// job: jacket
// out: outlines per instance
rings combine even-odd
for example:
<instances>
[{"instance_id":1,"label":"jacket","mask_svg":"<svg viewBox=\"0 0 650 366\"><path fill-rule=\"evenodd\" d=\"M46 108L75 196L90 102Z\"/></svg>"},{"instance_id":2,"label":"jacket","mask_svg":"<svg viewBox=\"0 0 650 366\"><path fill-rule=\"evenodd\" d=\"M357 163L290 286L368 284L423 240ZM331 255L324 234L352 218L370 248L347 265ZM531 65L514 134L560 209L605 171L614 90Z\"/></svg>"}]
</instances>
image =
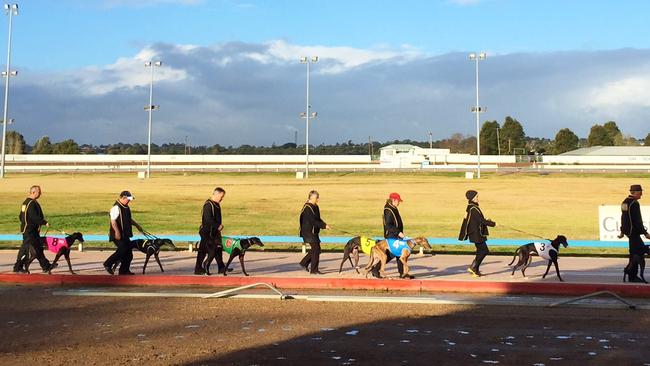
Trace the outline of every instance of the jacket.
<instances>
[{"instance_id":1,"label":"jacket","mask_svg":"<svg viewBox=\"0 0 650 366\"><path fill-rule=\"evenodd\" d=\"M222 219L221 210L220 204L209 199L204 202L202 213L202 219L200 228L199 233L204 236L208 236L211 238L216 238L222 234L219 231L219 227L222 223Z\"/></svg>"},{"instance_id":2,"label":"jacket","mask_svg":"<svg viewBox=\"0 0 650 366\"><path fill-rule=\"evenodd\" d=\"M647 234L647 230L643 224L639 202L631 196L629 196L621 203L621 209L622 213L621 218L621 232L628 236Z\"/></svg>"},{"instance_id":3,"label":"jacket","mask_svg":"<svg viewBox=\"0 0 650 366\"><path fill-rule=\"evenodd\" d=\"M482 243L486 241L489 234L488 227L492 227L496 226L496 223L490 220L485 219L483 214L477 202L469 202L466 211L466 216L462 223L459 235L459 240L465 240L469 239L471 243Z\"/></svg>"},{"instance_id":4,"label":"jacket","mask_svg":"<svg viewBox=\"0 0 650 366\"><path fill-rule=\"evenodd\" d=\"M19 213L20 225L21 232L24 234L33 234L38 235L41 226L47 224L47 222L44 218L43 212L41 207L37 200L29 198L26 198L21 207L21 212Z\"/></svg>"},{"instance_id":5,"label":"jacket","mask_svg":"<svg viewBox=\"0 0 650 366\"><path fill-rule=\"evenodd\" d=\"M398 209L389 202L387 202L384 207L383 214L384 238L399 238L398 234L401 232L404 233L404 228L402 220Z\"/></svg>"},{"instance_id":6,"label":"jacket","mask_svg":"<svg viewBox=\"0 0 650 366\"><path fill-rule=\"evenodd\" d=\"M302 208L299 221L300 223L300 235L305 243L313 243L317 244L321 242L319 236L320 230L326 228L326 223L321 219L318 205L306 202Z\"/></svg>"}]
</instances>

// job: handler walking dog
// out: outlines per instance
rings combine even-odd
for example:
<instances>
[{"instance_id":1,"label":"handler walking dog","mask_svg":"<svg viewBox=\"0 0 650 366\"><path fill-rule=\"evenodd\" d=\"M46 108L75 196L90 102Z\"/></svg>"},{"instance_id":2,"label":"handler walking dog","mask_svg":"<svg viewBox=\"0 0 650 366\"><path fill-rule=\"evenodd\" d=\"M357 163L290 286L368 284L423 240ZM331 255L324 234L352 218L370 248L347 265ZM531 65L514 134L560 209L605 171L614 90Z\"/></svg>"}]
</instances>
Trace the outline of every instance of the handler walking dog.
<instances>
[{"instance_id":1,"label":"handler walking dog","mask_svg":"<svg viewBox=\"0 0 650 366\"><path fill-rule=\"evenodd\" d=\"M300 234L304 243L310 245L310 250L299 263L302 268L309 271L311 275L320 275L324 273L319 271L319 260L321 251L319 233L321 229L328 229L332 228L321 219L318 203L320 199L319 193L315 190L311 190L308 195L308 199L301 211L299 220L300 224Z\"/></svg>"},{"instance_id":2,"label":"handler walking dog","mask_svg":"<svg viewBox=\"0 0 650 366\"><path fill-rule=\"evenodd\" d=\"M222 256L222 242L221 233L224 227L222 223L222 215L220 203L223 201L226 193L223 188L219 187L214 189L211 197L205 201L202 211L202 219L199 231L201 240L198 248L194 275L210 275L209 267L213 259L217 260L218 273L222 273L226 270Z\"/></svg>"},{"instance_id":3,"label":"handler walking dog","mask_svg":"<svg viewBox=\"0 0 650 366\"><path fill-rule=\"evenodd\" d=\"M635 184L630 187L630 195L621 203L621 231L619 238L627 235L629 242L629 260L628 264L624 269L623 282L628 278L629 282L640 282L647 283L644 278L645 260L644 255L648 253L648 249L640 236L643 235L650 240L650 235L644 227L640 209L640 205L638 201L642 196L643 191L641 185ZM639 277L639 268L640 272L641 277Z\"/></svg>"},{"instance_id":4,"label":"handler walking dog","mask_svg":"<svg viewBox=\"0 0 650 366\"><path fill-rule=\"evenodd\" d=\"M470 242L474 243L477 249L475 258L468 269L473 277L481 277L480 266L485 257L490 253L486 243L489 232L487 226L495 227L497 223L485 218L479 206L479 196L477 191L473 190L468 190L465 195L468 201L468 205L466 209L466 216L462 223L459 235L459 240L463 241L469 238Z\"/></svg>"},{"instance_id":5,"label":"handler walking dog","mask_svg":"<svg viewBox=\"0 0 650 366\"><path fill-rule=\"evenodd\" d=\"M398 193L394 192L389 194L389 196L384 206L382 220L383 220L384 236L385 239L400 239L405 238L403 221L399 212L398 207L403 201ZM377 278L381 278L381 263L376 263L371 269L372 275ZM397 260L398 271L401 278L404 274L404 269L402 261ZM396 257L387 249L385 250L386 262L391 262L389 261Z\"/></svg>"},{"instance_id":6,"label":"handler walking dog","mask_svg":"<svg viewBox=\"0 0 650 366\"><path fill-rule=\"evenodd\" d=\"M118 261L120 262L119 275L133 275L134 273L130 271L130 265L133 258L132 250L134 246L130 239L133 235L132 227L134 226L141 232L143 232L142 227L132 219L131 212L129 205L132 200L134 200L134 196L128 191L122 191L111 209L109 213L110 218L109 237L109 241L113 242L117 247L116 251L103 263L104 268L109 274L113 275L115 266Z\"/></svg>"},{"instance_id":7,"label":"handler walking dog","mask_svg":"<svg viewBox=\"0 0 650 366\"><path fill-rule=\"evenodd\" d=\"M43 248L41 243L40 230L41 226L49 226L48 222L44 219L43 211L37 200L41 195L41 190L40 186L35 185L30 188L29 195L23 202L19 215L21 232L23 235L23 242L19 250L13 269L15 273L27 272L25 265L30 259L30 253L38 260L43 272L49 272L53 267L44 255Z\"/></svg>"}]
</instances>

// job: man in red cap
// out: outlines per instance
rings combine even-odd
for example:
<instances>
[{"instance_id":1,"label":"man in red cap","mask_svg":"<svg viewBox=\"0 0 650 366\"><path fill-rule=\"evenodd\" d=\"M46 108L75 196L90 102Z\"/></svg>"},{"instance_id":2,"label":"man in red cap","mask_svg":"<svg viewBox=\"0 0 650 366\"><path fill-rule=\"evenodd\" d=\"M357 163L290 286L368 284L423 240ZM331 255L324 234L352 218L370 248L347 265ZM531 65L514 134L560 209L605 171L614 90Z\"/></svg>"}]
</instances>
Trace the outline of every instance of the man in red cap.
<instances>
[{"instance_id":1,"label":"man in red cap","mask_svg":"<svg viewBox=\"0 0 650 366\"><path fill-rule=\"evenodd\" d=\"M405 237L403 232L404 230L403 222L397 207L403 201L398 193L392 191L386 201L383 212L383 216L384 238L389 239L401 239ZM381 264L379 263L373 267L371 271L373 276L379 278L380 274L379 272ZM397 260L397 265L400 276L403 277L403 265L401 261ZM387 257L387 262L395 258L389 250L386 251Z\"/></svg>"}]
</instances>

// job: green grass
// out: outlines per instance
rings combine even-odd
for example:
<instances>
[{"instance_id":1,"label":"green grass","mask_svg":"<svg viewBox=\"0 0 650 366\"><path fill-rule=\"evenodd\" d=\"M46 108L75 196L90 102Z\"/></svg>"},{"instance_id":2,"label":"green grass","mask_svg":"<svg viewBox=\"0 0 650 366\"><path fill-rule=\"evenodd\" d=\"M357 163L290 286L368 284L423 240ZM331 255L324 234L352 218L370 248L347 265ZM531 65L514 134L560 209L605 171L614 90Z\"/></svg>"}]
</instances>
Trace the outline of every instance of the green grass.
<instances>
[{"instance_id":1,"label":"green grass","mask_svg":"<svg viewBox=\"0 0 650 366\"><path fill-rule=\"evenodd\" d=\"M501 225L492 230L492 237L517 239L521 234L504 228L508 226L543 236L565 235L570 239L598 239L597 209L600 204L618 205L626 195L629 184L640 183L648 174L623 175L615 174L552 174L548 175L524 174L487 174L480 180L466 180L458 173L312 173L309 180L297 180L292 173L219 173L155 174L151 180L140 180L133 174L11 174L0 182L0 233L18 233L18 209L30 185L39 184L43 189L43 196L40 200L47 218L53 227L90 234L105 234L108 230L108 212L119 192L127 188L137 197L132 206L134 218L148 230L157 234L196 234L198 229L202 204L216 186L223 186L228 191L223 205L224 235L297 235L299 212L309 190L316 189L321 193L321 209L323 218L336 229L322 234L344 236L344 232L379 237L382 233L382 207L389 192L398 191L405 200L400 207L405 224L405 233L411 236L455 237L464 214L465 205L464 192L468 189L479 190L484 214Z\"/></svg>"}]
</instances>

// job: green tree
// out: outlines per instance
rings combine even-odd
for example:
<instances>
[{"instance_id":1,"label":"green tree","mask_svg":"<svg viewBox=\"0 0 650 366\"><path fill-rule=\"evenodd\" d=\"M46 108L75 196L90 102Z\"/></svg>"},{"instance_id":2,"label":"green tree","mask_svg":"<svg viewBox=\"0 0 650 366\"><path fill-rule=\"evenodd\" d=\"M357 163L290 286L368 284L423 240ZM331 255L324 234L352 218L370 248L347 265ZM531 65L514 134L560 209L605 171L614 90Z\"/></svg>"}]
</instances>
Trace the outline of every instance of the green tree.
<instances>
[{"instance_id":1,"label":"green tree","mask_svg":"<svg viewBox=\"0 0 650 366\"><path fill-rule=\"evenodd\" d=\"M48 136L44 136L37 140L36 142L33 149L32 150L32 154L52 154L53 152L53 148L50 140Z\"/></svg>"},{"instance_id":2,"label":"green tree","mask_svg":"<svg viewBox=\"0 0 650 366\"><path fill-rule=\"evenodd\" d=\"M514 149L519 148L525 148L526 142L526 136L523 129L522 125L515 119L509 116L507 116L501 129L500 130L500 137L502 144L502 151L507 151L508 155L509 154L513 153Z\"/></svg>"},{"instance_id":3,"label":"green tree","mask_svg":"<svg viewBox=\"0 0 650 366\"><path fill-rule=\"evenodd\" d=\"M650 134L649 132L644 141L644 146L650 146Z\"/></svg>"},{"instance_id":4,"label":"green tree","mask_svg":"<svg viewBox=\"0 0 650 366\"><path fill-rule=\"evenodd\" d=\"M614 142L607 131L607 130L604 126L595 124L591 129L588 138L588 146L613 146Z\"/></svg>"},{"instance_id":5,"label":"green tree","mask_svg":"<svg viewBox=\"0 0 650 366\"><path fill-rule=\"evenodd\" d=\"M480 136L481 154L490 155L498 155L499 153L498 149L497 130L500 127L498 121L486 121L483 125L480 132Z\"/></svg>"},{"instance_id":6,"label":"green tree","mask_svg":"<svg viewBox=\"0 0 650 366\"><path fill-rule=\"evenodd\" d=\"M610 138L614 143L614 145L620 145L622 144L623 136L621 131L617 125L615 121L609 121L605 123L604 122L603 126L607 132L607 133Z\"/></svg>"},{"instance_id":7,"label":"green tree","mask_svg":"<svg viewBox=\"0 0 650 366\"><path fill-rule=\"evenodd\" d=\"M6 135L6 148L5 152L8 154L25 154L25 148L26 144L23 136L19 133L15 131L8 131Z\"/></svg>"},{"instance_id":8,"label":"green tree","mask_svg":"<svg viewBox=\"0 0 650 366\"><path fill-rule=\"evenodd\" d=\"M554 154L560 154L569 151L574 150L578 148L579 140L578 136L574 132L567 128L559 130L555 137L554 144Z\"/></svg>"},{"instance_id":9,"label":"green tree","mask_svg":"<svg viewBox=\"0 0 650 366\"><path fill-rule=\"evenodd\" d=\"M54 144L53 149L52 149L54 154L78 154L80 151L79 145L73 140L72 139L68 139L61 142Z\"/></svg>"}]
</instances>

